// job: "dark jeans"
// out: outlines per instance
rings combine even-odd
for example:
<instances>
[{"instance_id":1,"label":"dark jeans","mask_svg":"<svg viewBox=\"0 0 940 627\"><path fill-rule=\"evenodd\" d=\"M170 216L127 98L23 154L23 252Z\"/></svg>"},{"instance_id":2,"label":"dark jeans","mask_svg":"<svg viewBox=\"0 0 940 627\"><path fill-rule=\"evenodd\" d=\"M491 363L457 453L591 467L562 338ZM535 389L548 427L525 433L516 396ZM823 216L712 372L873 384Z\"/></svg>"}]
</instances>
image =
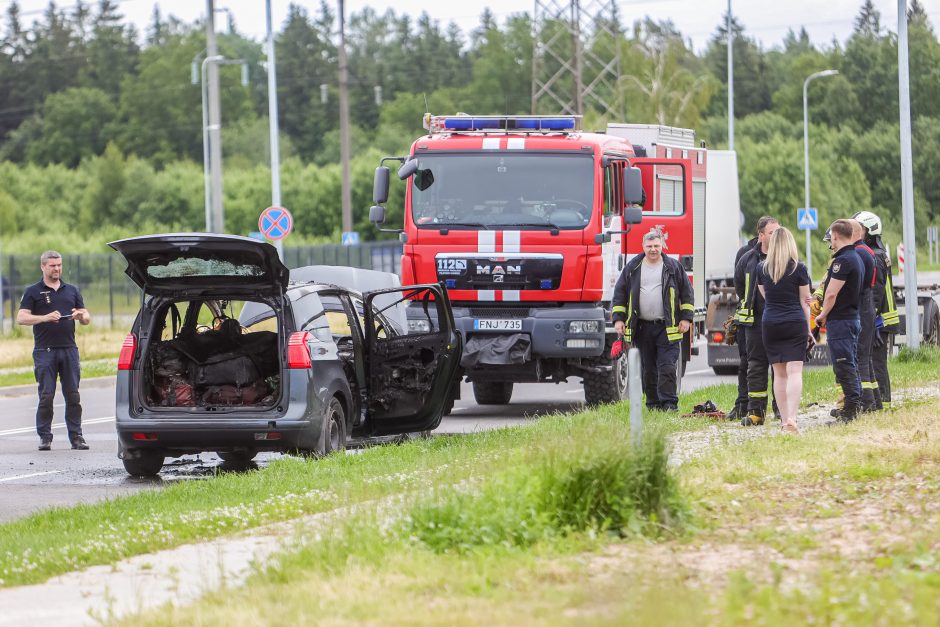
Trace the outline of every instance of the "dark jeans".
<instances>
[{"instance_id":1,"label":"dark jeans","mask_svg":"<svg viewBox=\"0 0 940 627\"><path fill-rule=\"evenodd\" d=\"M82 435L81 422L82 409L79 394L80 370L79 353L77 347L65 348L37 349L33 351L35 376L38 384L39 401L36 416L37 434L43 439L52 439L53 404L57 379L61 380L65 402L65 420L70 441L76 437Z\"/></svg>"},{"instance_id":2,"label":"dark jeans","mask_svg":"<svg viewBox=\"0 0 940 627\"><path fill-rule=\"evenodd\" d=\"M858 343L861 326L860 322L857 318L852 320L827 320L826 324L827 334L827 342L836 380L842 388L845 398L845 408L857 411L861 405L861 384L859 376L857 359Z\"/></svg>"},{"instance_id":3,"label":"dark jeans","mask_svg":"<svg viewBox=\"0 0 940 627\"><path fill-rule=\"evenodd\" d=\"M647 407L651 409L672 409L678 406L677 383L677 364L680 357L680 342L670 342L667 337L665 322L650 322L639 320L637 326L634 344L640 352L643 384Z\"/></svg>"}]
</instances>

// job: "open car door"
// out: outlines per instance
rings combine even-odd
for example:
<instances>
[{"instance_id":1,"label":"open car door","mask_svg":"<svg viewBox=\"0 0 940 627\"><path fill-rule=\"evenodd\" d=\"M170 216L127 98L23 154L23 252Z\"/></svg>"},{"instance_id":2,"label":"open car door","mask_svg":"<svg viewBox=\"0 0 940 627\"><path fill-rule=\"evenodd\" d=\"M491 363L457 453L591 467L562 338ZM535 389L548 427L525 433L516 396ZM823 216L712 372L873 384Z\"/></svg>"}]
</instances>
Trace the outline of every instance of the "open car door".
<instances>
[{"instance_id":1,"label":"open car door","mask_svg":"<svg viewBox=\"0 0 940 627\"><path fill-rule=\"evenodd\" d=\"M461 338L456 331L449 300L444 289L437 283L373 291L365 294L365 339L367 421L369 435L383 435L430 430L438 426L443 415L445 402L457 372L462 352ZM387 312L407 304L419 305L427 323L408 325L405 329L389 328L382 322Z\"/></svg>"}]
</instances>

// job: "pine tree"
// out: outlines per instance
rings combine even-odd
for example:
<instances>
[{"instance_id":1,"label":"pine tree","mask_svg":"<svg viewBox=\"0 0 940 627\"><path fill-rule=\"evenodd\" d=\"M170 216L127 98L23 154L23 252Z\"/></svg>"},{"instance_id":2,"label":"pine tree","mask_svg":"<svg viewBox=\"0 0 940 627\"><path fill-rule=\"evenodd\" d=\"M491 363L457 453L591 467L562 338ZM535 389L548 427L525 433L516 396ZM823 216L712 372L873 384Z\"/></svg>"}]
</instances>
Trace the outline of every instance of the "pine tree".
<instances>
[{"instance_id":1,"label":"pine tree","mask_svg":"<svg viewBox=\"0 0 940 627\"><path fill-rule=\"evenodd\" d=\"M881 36L880 12L875 8L872 0L865 0L854 23L854 31L855 35L859 35L875 39Z\"/></svg>"}]
</instances>

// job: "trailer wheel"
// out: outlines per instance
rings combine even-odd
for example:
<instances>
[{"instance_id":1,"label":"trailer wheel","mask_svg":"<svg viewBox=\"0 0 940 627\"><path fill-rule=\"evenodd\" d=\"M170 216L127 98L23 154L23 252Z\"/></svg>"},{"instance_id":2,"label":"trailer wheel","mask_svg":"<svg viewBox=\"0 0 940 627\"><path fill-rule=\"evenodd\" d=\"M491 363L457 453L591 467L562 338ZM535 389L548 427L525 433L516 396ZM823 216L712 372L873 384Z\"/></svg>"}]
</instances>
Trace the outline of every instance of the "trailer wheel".
<instances>
[{"instance_id":1,"label":"trailer wheel","mask_svg":"<svg viewBox=\"0 0 940 627\"><path fill-rule=\"evenodd\" d=\"M923 342L925 345L940 346L940 312L934 310L929 323L925 327Z\"/></svg>"},{"instance_id":2,"label":"trailer wheel","mask_svg":"<svg viewBox=\"0 0 940 627\"><path fill-rule=\"evenodd\" d=\"M480 405L504 405L510 402L513 390L513 382L481 382L473 381L473 391L476 402Z\"/></svg>"},{"instance_id":3,"label":"trailer wheel","mask_svg":"<svg viewBox=\"0 0 940 627\"><path fill-rule=\"evenodd\" d=\"M611 348L616 336L612 335L608 337L603 355L598 360L599 364L611 364L612 368L609 372L587 373L583 374L583 382L585 401L588 405L595 405L618 402L628 398L628 380L627 351L623 352L619 358L613 361L609 357Z\"/></svg>"}]
</instances>

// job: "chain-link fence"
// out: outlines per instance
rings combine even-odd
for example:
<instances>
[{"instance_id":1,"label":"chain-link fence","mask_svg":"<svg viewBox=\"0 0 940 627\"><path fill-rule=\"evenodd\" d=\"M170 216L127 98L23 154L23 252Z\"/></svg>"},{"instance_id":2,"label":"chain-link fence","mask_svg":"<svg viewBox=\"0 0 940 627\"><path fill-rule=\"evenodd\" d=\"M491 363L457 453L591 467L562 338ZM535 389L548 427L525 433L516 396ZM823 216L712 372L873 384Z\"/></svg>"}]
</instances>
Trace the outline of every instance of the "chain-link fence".
<instances>
[{"instance_id":1,"label":"chain-link fence","mask_svg":"<svg viewBox=\"0 0 940 627\"><path fill-rule=\"evenodd\" d=\"M82 293L86 306L94 317L96 324L107 324L114 328L129 327L140 306L141 290L123 273L126 265L120 254L84 254L70 255L63 252L63 281L76 285ZM334 265L365 268L399 273L402 245L397 242L370 242L354 246L330 245L284 248L285 265L294 268L310 265ZM29 256L19 255L4 256L0 261L0 280L2 284L2 312L0 316L0 329L7 331L12 328L23 292L30 285L41 279L39 253Z\"/></svg>"}]
</instances>

